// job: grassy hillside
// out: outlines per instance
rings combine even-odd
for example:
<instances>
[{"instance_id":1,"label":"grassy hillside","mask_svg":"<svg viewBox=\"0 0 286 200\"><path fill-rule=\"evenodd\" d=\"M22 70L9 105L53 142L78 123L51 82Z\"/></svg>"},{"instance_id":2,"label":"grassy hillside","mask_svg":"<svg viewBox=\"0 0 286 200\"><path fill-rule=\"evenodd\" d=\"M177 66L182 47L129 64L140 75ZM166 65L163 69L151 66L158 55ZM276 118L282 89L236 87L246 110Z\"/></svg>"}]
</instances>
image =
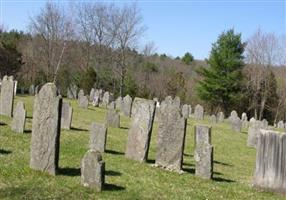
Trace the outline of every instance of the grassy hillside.
<instances>
[{"instance_id":1,"label":"grassy hillside","mask_svg":"<svg viewBox=\"0 0 286 200\"><path fill-rule=\"evenodd\" d=\"M20 100L25 102L28 116L25 134L17 134L11 131L9 125L12 121L6 117L1 117L1 121L6 124L0 126L0 199L117 199L268 199L284 199L282 195L258 191L252 188L251 184L255 161L255 150L250 148L246 147L247 133L245 129L243 133L233 133L227 123L213 125L212 142L214 146L214 180L203 180L194 176L193 141L194 120L189 120L188 124L183 166L185 173L179 174L152 167L155 158L156 146L156 135L157 125L154 126L148 163L142 164L124 158L124 154L129 124L129 119L122 117L121 129L113 128L108 129L107 146L107 152L103 154L103 158L106 163L106 189L99 194L80 185L80 163L83 156L88 149L89 127L93 121L104 122L106 110L90 106L88 110L79 108L76 101L71 101L74 111L72 126L72 130L68 131L63 130L61 134L60 157L60 174L55 177L39 172L34 171L29 168L29 160L33 97L27 96L16 97L16 102ZM198 123L209 123L207 120Z\"/></svg>"}]
</instances>

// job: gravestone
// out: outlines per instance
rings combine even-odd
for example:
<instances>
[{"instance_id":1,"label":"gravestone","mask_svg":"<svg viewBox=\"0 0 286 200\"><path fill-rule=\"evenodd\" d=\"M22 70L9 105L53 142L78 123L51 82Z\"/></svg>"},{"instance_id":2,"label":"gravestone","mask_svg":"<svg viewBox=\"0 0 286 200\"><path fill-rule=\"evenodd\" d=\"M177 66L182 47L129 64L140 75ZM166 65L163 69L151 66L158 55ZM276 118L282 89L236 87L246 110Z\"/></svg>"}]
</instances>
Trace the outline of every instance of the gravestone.
<instances>
[{"instance_id":1,"label":"gravestone","mask_svg":"<svg viewBox=\"0 0 286 200\"><path fill-rule=\"evenodd\" d=\"M90 143L90 149L92 149L99 152L104 153L105 151L106 146L107 128L105 124L92 123L91 127L90 136L90 140L89 145Z\"/></svg>"},{"instance_id":2,"label":"gravestone","mask_svg":"<svg viewBox=\"0 0 286 200\"><path fill-rule=\"evenodd\" d=\"M182 106L182 114L185 119L188 119L189 117L189 105L185 104Z\"/></svg>"},{"instance_id":3,"label":"gravestone","mask_svg":"<svg viewBox=\"0 0 286 200\"><path fill-rule=\"evenodd\" d=\"M242 126L242 122L239 117L237 117L233 116L232 118L231 116L231 126L233 131L237 132L241 132Z\"/></svg>"},{"instance_id":4,"label":"gravestone","mask_svg":"<svg viewBox=\"0 0 286 200\"><path fill-rule=\"evenodd\" d=\"M189 118L191 118L192 114L192 108L190 104L189 106Z\"/></svg>"},{"instance_id":5,"label":"gravestone","mask_svg":"<svg viewBox=\"0 0 286 200\"><path fill-rule=\"evenodd\" d=\"M217 123L217 119L215 115L214 114L210 116L210 123L213 124Z\"/></svg>"},{"instance_id":6,"label":"gravestone","mask_svg":"<svg viewBox=\"0 0 286 200\"><path fill-rule=\"evenodd\" d=\"M253 182L254 187L260 188L277 192L286 193L286 164L285 160L286 156L286 147L285 149L286 141L286 133L282 134L278 132L266 130L261 130L258 138L256 159L256 163Z\"/></svg>"},{"instance_id":7,"label":"gravestone","mask_svg":"<svg viewBox=\"0 0 286 200\"><path fill-rule=\"evenodd\" d=\"M203 120L204 116L204 108L202 106L198 104L198 105L195 106L194 116L196 120Z\"/></svg>"},{"instance_id":8,"label":"gravestone","mask_svg":"<svg viewBox=\"0 0 286 200\"><path fill-rule=\"evenodd\" d=\"M109 103L107 107L109 109L116 109L116 106L115 101L113 101Z\"/></svg>"},{"instance_id":9,"label":"gravestone","mask_svg":"<svg viewBox=\"0 0 286 200\"><path fill-rule=\"evenodd\" d=\"M262 122L262 129L268 129L268 121L265 119L263 119Z\"/></svg>"},{"instance_id":10,"label":"gravestone","mask_svg":"<svg viewBox=\"0 0 286 200\"><path fill-rule=\"evenodd\" d=\"M120 116L118 112L114 109L109 109L107 110L106 119L106 123L107 127L119 128L120 126Z\"/></svg>"},{"instance_id":11,"label":"gravestone","mask_svg":"<svg viewBox=\"0 0 286 200\"><path fill-rule=\"evenodd\" d=\"M67 89L67 97L70 99L77 99L78 97L78 87L75 85L70 85Z\"/></svg>"},{"instance_id":12,"label":"gravestone","mask_svg":"<svg viewBox=\"0 0 286 200\"><path fill-rule=\"evenodd\" d=\"M93 150L89 150L84 156L81 163L81 183L84 187L88 187L89 188L94 189L97 191L102 191L104 186L105 180L105 164L100 153L100 152L95 151Z\"/></svg>"},{"instance_id":13,"label":"gravestone","mask_svg":"<svg viewBox=\"0 0 286 200\"><path fill-rule=\"evenodd\" d=\"M128 117L130 117L131 113L132 105L132 98L128 95L126 95L123 99L122 110L123 114Z\"/></svg>"},{"instance_id":14,"label":"gravestone","mask_svg":"<svg viewBox=\"0 0 286 200\"><path fill-rule=\"evenodd\" d=\"M112 96L109 92L105 92L103 96L102 101L100 105L102 107L107 108L107 107L112 100L113 100Z\"/></svg>"},{"instance_id":15,"label":"gravestone","mask_svg":"<svg viewBox=\"0 0 286 200\"><path fill-rule=\"evenodd\" d=\"M177 96L176 96L173 101L173 103L179 107L181 107L181 102L179 97Z\"/></svg>"},{"instance_id":16,"label":"gravestone","mask_svg":"<svg viewBox=\"0 0 286 200\"><path fill-rule=\"evenodd\" d=\"M126 149L125 153L125 157L131 159L136 160L142 162L147 160L150 141L151 136L154 117L155 107L155 102L152 100L148 100L140 98L135 98L132 106L131 123L130 130L129 128Z\"/></svg>"},{"instance_id":17,"label":"gravestone","mask_svg":"<svg viewBox=\"0 0 286 200\"><path fill-rule=\"evenodd\" d=\"M86 109L88 108L88 97L87 96L83 96L79 95L78 99L79 105L79 107Z\"/></svg>"},{"instance_id":18,"label":"gravestone","mask_svg":"<svg viewBox=\"0 0 286 200\"><path fill-rule=\"evenodd\" d=\"M33 169L42 171L47 172L52 175L55 175L58 169L59 153L60 130L61 126L60 124L61 120L61 109L62 101L61 96L57 96L57 89L55 84L51 83L48 83L43 86L38 94L36 94L34 101L33 116L32 129L31 148L31 152L30 167Z\"/></svg>"},{"instance_id":19,"label":"gravestone","mask_svg":"<svg viewBox=\"0 0 286 200\"><path fill-rule=\"evenodd\" d=\"M248 129L248 133L247 146L252 147L256 147L258 139L260 132L261 127L262 129L262 124L259 120L255 120L253 117L253 120L251 119L250 125Z\"/></svg>"},{"instance_id":20,"label":"gravestone","mask_svg":"<svg viewBox=\"0 0 286 200\"><path fill-rule=\"evenodd\" d=\"M24 105L24 103L20 101L21 102L18 102L14 110L13 119L11 129L16 132L19 133L24 133L25 124L26 118L26 111Z\"/></svg>"},{"instance_id":21,"label":"gravestone","mask_svg":"<svg viewBox=\"0 0 286 200\"><path fill-rule=\"evenodd\" d=\"M4 76L1 85L0 103L0 114L3 115L7 116L12 117L13 112L14 94L14 85L13 76Z\"/></svg>"},{"instance_id":22,"label":"gravestone","mask_svg":"<svg viewBox=\"0 0 286 200\"><path fill-rule=\"evenodd\" d=\"M84 90L83 89L79 89L81 90L78 92L78 96L77 94L79 101L84 95Z\"/></svg>"},{"instance_id":23,"label":"gravestone","mask_svg":"<svg viewBox=\"0 0 286 200\"><path fill-rule=\"evenodd\" d=\"M64 129L70 130L72 121L72 117L73 111L72 107L71 107L69 102L64 102L62 103L61 124L61 128Z\"/></svg>"},{"instance_id":24,"label":"gravestone","mask_svg":"<svg viewBox=\"0 0 286 200\"><path fill-rule=\"evenodd\" d=\"M92 105L96 107L98 107L100 103L100 92L97 88L94 93Z\"/></svg>"},{"instance_id":25,"label":"gravestone","mask_svg":"<svg viewBox=\"0 0 286 200\"><path fill-rule=\"evenodd\" d=\"M244 121L248 121L248 118L246 113L242 113L242 115L241 120Z\"/></svg>"},{"instance_id":26,"label":"gravestone","mask_svg":"<svg viewBox=\"0 0 286 200\"><path fill-rule=\"evenodd\" d=\"M120 113L122 109L123 99L120 95L116 100L115 102L115 106L116 110L120 111Z\"/></svg>"},{"instance_id":27,"label":"gravestone","mask_svg":"<svg viewBox=\"0 0 286 200\"><path fill-rule=\"evenodd\" d=\"M211 128L204 126L197 125L196 127L195 125L195 147L194 158L196 162L195 171L195 175L202 178L207 179L211 179L213 175L213 146L210 144L211 140Z\"/></svg>"},{"instance_id":28,"label":"gravestone","mask_svg":"<svg viewBox=\"0 0 286 200\"><path fill-rule=\"evenodd\" d=\"M171 102L166 102L162 101L159 111L159 123L157 139L157 147L156 160L155 165L161 167L174 171L181 172L182 166L184 146L185 141L186 125L186 117L182 116L180 106L175 101ZM188 117L188 112L186 116Z\"/></svg>"},{"instance_id":29,"label":"gravestone","mask_svg":"<svg viewBox=\"0 0 286 200\"><path fill-rule=\"evenodd\" d=\"M220 123L224 121L225 117L224 113L223 112L219 112L217 115L217 121Z\"/></svg>"},{"instance_id":30,"label":"gravestone","mask_svg":"<svg viewBox=\"0 0 286 200\"><path fill-rule=\"evenodd\" d=\"M29 94L31 95L35 95L35 86L32 84L29 88Z\"/></svg>"},{"instance_id":31,"label":"gravestone","mask_svg":"<svg viewBox=\"0 0 286 200\"><path fill-rule=\"evenodd\" d=\"M41 89L42 85L37 85L35 88L35 94L39 93L40 89ZM59 92L58 91L58 93L59 93Z\"/></svg>"},{"instance_id":32,"label":"gravestone","mask_svg":"<svg viewBox=\"0 0 286 200\"><path fill-rule=\"evenodd\" d=\"M14 96L16 96L17 92L17 87L18 81L15 80L14 83Z\"/></svg>"},{"instance_id":33,"label":"gravestone","mask_svg":"<svg viewBox=\"0 0 286 200\"><path fill-rule=\"evenodd\" d=\"M95 89L93 87L90 92L90 93L89 99L92 103L94 98L95 93Z\"/></svg>"},{"instance_id":34,"label":"gravestone","mask_svg":"<svg viewBox=\"0 0 286 200\"><path fill-rule=\"evenodd\" d=\"M285 126L283 121L279 121L277 125L277 128L282 129L286 128L285 127Z\"/></svg>"},{"instance_id":35,"label":"gravestone","mask_svg":"<svg viewBox=\"0 0 286 200\"><path fill-rule=\"evenodd\" d=\"M229 120L232 124L233 119L234 120L238 120L236 119L239 118L237 112L234 110L233 110L230 115Z\"/></svg>"}]
</instances>

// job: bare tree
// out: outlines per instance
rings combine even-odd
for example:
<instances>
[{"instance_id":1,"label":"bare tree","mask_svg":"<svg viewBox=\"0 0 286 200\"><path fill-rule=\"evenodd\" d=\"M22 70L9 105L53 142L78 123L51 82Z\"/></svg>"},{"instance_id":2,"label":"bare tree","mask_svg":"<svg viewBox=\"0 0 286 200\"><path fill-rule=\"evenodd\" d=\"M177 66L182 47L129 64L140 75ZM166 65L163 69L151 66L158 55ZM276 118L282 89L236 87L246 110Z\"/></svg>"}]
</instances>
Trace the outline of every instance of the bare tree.
<instances>
[{"instance_id":1,"label":"bare tree","mask_svg":"<svg viewBox=\"0 0 286 200\"><path fill-rule=\"evenodd\" d=\"M37 43L35 53L39 54L44 66L43 69L46 69L47 77L48 81L52 81L56 78L57 66L59 66L64 52L67 41L71 40L73 35L73 31L72 20L66 16L64 11L57 5L51 2L47 2L45 6L38 15L30 18L30 22L29 27L31 32L34 39Z\"/></svg>"},{"instance_id":2,"label":"bare tree","mask_svg":"<svg viewBox=\"0 0 286 200\"><path fill-rule=\"evenodd\" d=\"M143 49L142 52L144 56L151 56L155 54L157 50L157 48L154 42L150 42L146 44Z\"/></svg>"}]
</instances>

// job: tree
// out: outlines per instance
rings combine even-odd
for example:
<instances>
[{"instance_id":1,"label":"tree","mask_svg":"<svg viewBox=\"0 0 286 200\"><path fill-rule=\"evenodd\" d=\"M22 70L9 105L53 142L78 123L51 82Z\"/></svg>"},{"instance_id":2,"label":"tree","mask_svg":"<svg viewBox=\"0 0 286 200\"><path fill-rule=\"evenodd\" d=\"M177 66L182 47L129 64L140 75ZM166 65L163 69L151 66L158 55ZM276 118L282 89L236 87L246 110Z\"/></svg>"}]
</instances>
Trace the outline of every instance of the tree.
<instances>
[{"instance_id":1,"label":"tree","mask_svg":"<svg viewBox=\"0 0 286 200\"><path fill-rule=\"evenodd\" d=\"M193 55L190 53L189 52L185 53L186 54L182 57L182 61L186 64L189 65L194 59Z\"/></svg>"},{"instance_id":2,"label":"tree","mask_svg":"<svg viewBox=\"0 0 286 200\"><path fill-rule=\"evenodd\" d=\"M198 73L202 76L202 80L199 83L197 89L199 97L206 102L212 106L218 106L228 113L233 106L237 104L240 100L242 95L242 83L243 79L242 70L244 66L243 57L243 53L245 48L245 44L241 40L241 34L235 34L233 29L226 31L219 36L217 41L212 45L212 49L208 60L207 61L210 67L208 68L199 67Z\"/></svg>"},{"instance_id":3,"label":"tree","mask_svg":"<svg viewBox=\"0 0 286 200\"><path fill-rule=\"evenodd\" d=\"M90 90L95 86L97 75L95 71L92 67L87 68L84 72L83 71L80 77L80 84L79 82L80 88L82 88L83 89L85 94L89 94Z\"/></svg>"},{"instance_id":4,"label":"tree","mask_svg":"<svg viewBox=\"0 0 286 200\"><path fill-rule=\"evenodd\" d=\"M167 84L167 88L168 94L174 97L177 96L179 96L182 101L184 101L186 96L185 97L186 89L185 87L186 81L184 77L182 72L176 72L178 73L173 73L173 76L172 74L171 78Z\"/></svg>"}]
</instances>

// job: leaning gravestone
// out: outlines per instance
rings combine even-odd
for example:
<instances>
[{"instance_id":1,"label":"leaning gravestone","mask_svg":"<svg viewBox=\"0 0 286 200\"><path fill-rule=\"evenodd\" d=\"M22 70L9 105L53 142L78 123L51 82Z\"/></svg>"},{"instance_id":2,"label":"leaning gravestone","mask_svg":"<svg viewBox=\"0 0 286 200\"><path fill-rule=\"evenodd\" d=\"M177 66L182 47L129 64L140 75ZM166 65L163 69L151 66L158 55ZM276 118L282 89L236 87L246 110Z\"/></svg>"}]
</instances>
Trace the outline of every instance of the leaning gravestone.
<instances>
[{"instance_id":1,"label":"leaning gravestone","mask_svg":"<svg viewBox=\"0 0 286 200\"><path fill-rule=\"evenodd\" d=\"M262 129L262 123L260 121L256 120L254 118L250 120L250 125L248 129L248 133L247 146L252 147L256 147L258 139L260 132L261 127Z\"/></svg>"},{"instance_id":2,"label":"leaning gravestone","mask_svg":"<svg viewBox=\"0 0 286 200\"><path fill-rule=\"evenodd\" d=\"M282 129L286 128L285 127L285 126L283 121L279 121L277 125L277 128Z\"/></svg>"},{"instance_id":3,"label":"leaning gravestone","mask_svg":"<svg viewBox=\"0 0 286 200\"><path fill-rule=\"evenodd\" d=\"M236 132L241 132L242 126L242 122L239 117L237 117L233 116L232 118L231 116L231 122L230 120L231 124L232 130Z\"/></svg>"},{"instance_id":4,"label":"leaning gravestone","mask_svg":"<svg viewBox=\"0 0 286 200\"><path fill-rule=\"evenodd\" d=\"M71 108L70 103L66 102L63 102L62 105L61 122L61 128L65 129L70 130L72 121L72 117L73 111L72 106Z\"/></svg>"},{"instance_id":5,"label":"leaning gravestone","mask_svg":"<svg viewBox=\"0 0 286 200\"><path fill-rule=\"evenodd\" d=\"M33 169L42 171L47 172L52 175L56 175L58 167L59 155L60 127L61 109L62 101L61 96L57 96L57 89L55 84L51 83L46 83L41 89L39 93L35 96L33 112L32 132L31 145L31 150L30 167Z\"/></svg>"},{"instance_id":6,"label":"leaning gravestone","mask_svg":"<svg viewBox=\"0 0 286 200\"><path fill-rule=\"evenodd\" d=\"M105 151L106 146L107 128L105 124L92 123L91 127L90 136L90 149L92 149L99 152L104 153Z\"/></svg>"},{"instance_id":7,"label":"leaning gravestone","mask_svg":"<svg viewBox=\"0 0 286 200\"><path fill-rule=\"evenodd\" d=\"M80 96L79 94L78 100L79 104L79 107L87 109L88 107L88 97L86 96Z\"/></svg>"},{"instance_id":8,"label":"leaning gravestone","mask_svg":"<svg viewBox=\"0 0 286 200\"><path fill-rule=\"evenodd\" d=\"M184 146L185 141L186 125L186 117L182 116L180 107L175 101L171 102L165 102L163 101L160 107L159 112L159 123L157 141L157 147L156 160L155 165L161 167L174 171L181 172L182 166Z\"/></svg>"},{"instance_id":9,"label":"leaning gravestone","mask_svg":"<svg viewBox=\"0 0 286 200\"><path fill-rule=\"evenodd\" d=\"M182 114L184 118L188 119L189 117L189 105L185 104L182 106Z\"/></svg>"},{"instance_id":10,"label":"leaning gravestone","mask_svg":"<svg viewBox=\"0 0 286 200\"><path fill-rule=\"evenodd\" d=\"M128 117L130 117L131 113L132 105L132 98L128 95L126 95L123 99L122 110L123 114Z\"/></svg>"},{"instance_id":11,"label":"leaning gravestone","mask_svg":"<svg viewBox=\"0 0 286 200\"><path fill-rule=\"evenodd\" d=\"M195 175L202 178L207 179L211 179L213 175L213 147L210 143L211 139L211 128L210 128L206 126L201 126L197 125L196 127L195 125L195 150L194 157L196 162L195 171Z\"/></svg>"},{"instance_id":12,"label":"leaning gravestone","mask_svg":"<svg viewBox=\"0 0 286 200\"><path fill-rule=\"evenodd\" d=\"M225 118L225 116L223 112L219 112L217 115L217 121L219 122L223 122Z\"/></svg>"},{"instance_id":13,"label":"leaning gravestone","mask_svg":"<svg viewBox=\"0 0 286 200\"><path fill-rule=\"evenodd\" d=\"M147 160L150 141L153 123L154 117L155 106L155 102L152 100L148 100L140 98L135 98L132 107L131 121L131 125L128 134L126 149L125 156L127 158L135 160L142 162Z\"/></svg>"},{"instance_id":14,"label":"leaning gravestone","mask_svg":"<svg viewBox=\"0 0 286 200\"><path fill-rule=\"evenodd\" d=\"M119 128L120 126L120 116L118 112L114 109L108 109L107 112L106 117L106 121L107 127Z\"/></svg>"},{"instance_id":15,"label":"leaning gravestone","mask_svg":"<svg viewBox=\"0 0 286 200\"><path fill-rule=\"evenodd\" d=\"M198 105L200 104L196 105L194 113L194 116L196 120L203 120L204 116L204 108L200 105Z\"/></svg>"},{"instance_id":16,"label":"leaning gravestone","mask_svg":"<svg viewBox=\"0 0 286 200\"><path fill-rule=\"evenodd\" d=\"M285 145L286 143L286 133L282 134L278 132L266 130L261 130L259 135L257 147L256 162L253 184L255 187L278 192L286 193L286 161L285 163L286 151Z\"/></svg>"},{"instance_id":17,"label":"leaning gravestone","mask_svg":"<svg viewBox=\"0 0 286 200\"><path fill-rule=\"evenodd\" d=\"M103 187L104 187L105 177L105 164L100 153L100 152L95 151L93 150L89 150L84 156L81 163L81 183L84 187L88 187L89 188L94 189L97 191L102 191Z\"/></svg>"},{"instance_id":18,"label":"leaning gravestone","mask_svg":"<svg viewBox=\"0 0 286 200\"><path fill-rule=\"evenodd\" d=\"M23 102L18 102L14 110L13 119L11 129L16 132L19 133L24 133L25 122L26 118L26 111Z\"/></svg>"},{"instance_id":19,"label":"leaning gravestone","mask_svg":"<svg viewBox=\"0 0 286 200\"><path fill-rule=\"evenodd\" d=\"M14 94L14 85L13 76L4 76L2 82L1 87L0 104L0 114L3 115L7 116L12 117L13 112Z\"/></svg>"}]
</instances>

